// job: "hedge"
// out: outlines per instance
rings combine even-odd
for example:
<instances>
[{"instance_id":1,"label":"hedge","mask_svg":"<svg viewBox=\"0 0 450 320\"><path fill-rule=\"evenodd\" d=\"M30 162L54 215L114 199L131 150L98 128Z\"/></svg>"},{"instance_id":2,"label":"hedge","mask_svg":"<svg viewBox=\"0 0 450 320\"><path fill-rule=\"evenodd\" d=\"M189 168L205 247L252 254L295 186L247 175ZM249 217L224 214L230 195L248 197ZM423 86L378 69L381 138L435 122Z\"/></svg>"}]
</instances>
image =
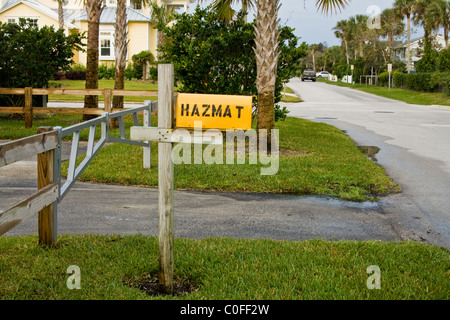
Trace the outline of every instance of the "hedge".
<instances>
[{"instance_id":1,"label":"hedge","mask_svg":"<svg viewBox=\"0 0 450 320\"><path fill-rule=\"evenodd\" d=\"M394 87L418 91L431 92L441 92L450 95L450 72L430 73L412 73L410 74L398 72L394 72L393 77ZM388 86L388 73L386 72L379 75L379 84L383 86Z\"/></svg>"}]
</instances>

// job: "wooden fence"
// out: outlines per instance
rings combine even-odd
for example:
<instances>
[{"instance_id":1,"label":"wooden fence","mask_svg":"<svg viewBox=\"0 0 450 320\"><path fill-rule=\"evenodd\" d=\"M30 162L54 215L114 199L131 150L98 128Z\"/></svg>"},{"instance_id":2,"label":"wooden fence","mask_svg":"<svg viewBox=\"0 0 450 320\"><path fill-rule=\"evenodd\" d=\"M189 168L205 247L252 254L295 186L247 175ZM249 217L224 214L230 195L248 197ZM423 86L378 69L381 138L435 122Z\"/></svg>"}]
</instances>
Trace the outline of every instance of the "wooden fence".
<instances>
[{"instance_id":1,"label":"wooden fence","mask_svg":"<svg viewBox=\"0 0 450 320\"><path fill-rule=\"evenodd\" d=\"M25 128L32 128L33 114L90 114L99 115L105 112L112 113L112 96L157 96L157 91L151 90L128 90L106 89L46 89L26 87L27 88L0 88L0 95L12 94L15 95L24 95L24 107L0 107L0 113L13 113L24 114L25 122ZM93 96L104 96L104 108L63 108L33 107L32 104L32 95L70 95Z\"/></svg>"},{"instance_id":2,"label":"wooden fence","mask_svg":"<svg viewBox=\"0 0 450 320\"><path fill-rule=\"evenodd\" d=\"M54 130L48 131L48 128L39 128L37 135L32 136L10 142L0 145L0 167L37 155L38 183L38 191L32 195L0 213L0 235L5 233L30 216L38 213L39 237L40 244L52 244L55 240L55 219L56 211L54 207L59 194L59 184L54 180L53 163L55 161L54 150L58 148L58 133Z\"/></svg>"},{"instance_id":3,"label":"wooden fence","mask_svg":"<svg viewBox=\"0 0 450 320\"><path fill-rule=\"evenodd\" d=\"M53 246L57 237L57 216L58 204L64 197L99 151L108 142L116 142L130 144L143 147L143 168L151 168L151 141L132 141L126 136L124 118L126 116L131 116L135 126L139 126L138 112L143 114L142 121L143 127L151 126L151 113L157 109L158 101L150 101L142 106L123 110L112 113L104 112L99 117L64 128L58 127L39 127L36 135L0 144L0 167L37 155L38 191L31 196L10 207L4 211L0 211L0 235L4 234L32 215L38 213L38 223L39 243ZM61 178L61 152L62 138L72 134L72 143L67 176L64 183ZM89 130L89 134L86 155L80 164L76 162L79 154L79 142L81 130ZM118 119L120 137L110 136L109 123L110 119ZM101 126L101 138L97 140L95 138L97 126Z\"/></svg>"}]
</instances>

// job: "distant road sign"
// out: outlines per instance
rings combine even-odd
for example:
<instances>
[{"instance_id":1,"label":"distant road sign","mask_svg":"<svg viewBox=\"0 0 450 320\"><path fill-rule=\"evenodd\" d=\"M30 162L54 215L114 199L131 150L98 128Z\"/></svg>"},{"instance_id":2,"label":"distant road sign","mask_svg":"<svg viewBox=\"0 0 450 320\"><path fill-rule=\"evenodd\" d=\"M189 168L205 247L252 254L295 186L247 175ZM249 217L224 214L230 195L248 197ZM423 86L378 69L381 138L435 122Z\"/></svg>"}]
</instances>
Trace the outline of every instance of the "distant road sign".
<instances>
[{"instance_id":1,"label":"distant road sign","mask_svg":"<svg viewBox=\"0 0 450 320\"><path fill-rule=\"evenodd\" d=\"M251 129L252 107L252 96L223 95L203 94L197 94L179 93L177 98L176 115L176 128L193 128L196 121L202 121L202 128L209 129L215 128L220 130L231 129L239 129L246 130Z\"/></svg>"}]
</instances>

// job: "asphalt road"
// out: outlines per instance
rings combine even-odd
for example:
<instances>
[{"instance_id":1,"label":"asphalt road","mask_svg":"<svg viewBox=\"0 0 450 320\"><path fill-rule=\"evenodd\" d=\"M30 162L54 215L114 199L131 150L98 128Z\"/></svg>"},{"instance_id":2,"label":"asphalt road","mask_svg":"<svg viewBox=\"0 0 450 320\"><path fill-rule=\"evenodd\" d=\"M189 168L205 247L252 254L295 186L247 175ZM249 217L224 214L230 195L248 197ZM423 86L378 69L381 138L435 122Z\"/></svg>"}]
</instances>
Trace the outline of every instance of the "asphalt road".
<instances>
[{"instance_id":1,"label":"asphalt road","mask_svg":"<svg viewBox=\"0 0 450 320\"><path fill-rule=\"evenodd\" d=\"M394 226L404 237L419 241L423 239L449 247L450 240L450 107L440 106L425 106L413 105L376 96L348 88L334 86L318 82L301 81L295 77L288 85L305 102L294 104L287 104L291 116L330 124L346 132L360 146L375 146L381 149L376 155L377 161L395 181L402 185L402 193L381 199L378 204Z\"/></svg>"},{"instance_id":2,"label":"asphalt road","mask_svg":"<svg viewBox=\"0 0 450 320\"><path fill-rule=\"evenodd\" d=\"M302 197L260 194L175 191L175 236L190 238L223 237L301 240L321 238L327 240L375 240L388 241L411 240L443 246L450 248L449 236L449 202L450 178L449 143L445 144L445 136L449 137L450 110L434 107L412 106L342 88L333 87L320 83L304 83L294 80L289 84L306 102L288 105L292 116L330 123L347 132L358 144L381 147L376 159L395 180L403 185L403 193L384 198L376 203L356 203L325 197ZM157 213L158 193L156 188L118 186L77 182L60 204L58 211L58 234L90 233L99 234L133 234L138 233L157 236L158 220ZM3 210L36 190L36 163L34 158L0 168L0 210ZM37 217L24 221L5 235L37 234ZM443 145L436 148L431 147L435 143ZM424 134L432 140L421 139Z\"/></svg>"}]
</instances>

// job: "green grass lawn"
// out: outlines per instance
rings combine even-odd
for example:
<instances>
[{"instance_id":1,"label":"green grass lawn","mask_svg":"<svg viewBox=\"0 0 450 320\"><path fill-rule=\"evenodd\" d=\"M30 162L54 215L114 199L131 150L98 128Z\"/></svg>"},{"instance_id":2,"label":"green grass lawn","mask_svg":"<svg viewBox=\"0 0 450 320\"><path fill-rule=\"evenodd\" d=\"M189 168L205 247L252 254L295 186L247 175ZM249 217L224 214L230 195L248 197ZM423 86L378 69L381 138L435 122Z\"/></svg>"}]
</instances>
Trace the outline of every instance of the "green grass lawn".
<instances>
[{"instance_id":1,"label":"green grass lawn","mask_svg":"<svg viewBox=\"0 0 450 320\"><path fill-rule=\"evenodd\" d=\"M375 200L380 196L400 191L400 187L388 176L383 168L370 160L358 150L353 141L343 132L330 125L288 117L286 121L277 123L280 135L280 155L278 172L274 175L261 175L261 168L271 166L260 164L249 164L248 158L244 164L224 164L186 164L175 164L175 188L189 190L209 190L216 191L278 193L298 195L328 195L356 201ZM80 177L81 181L127 185L158 186L158 169L157 144L152 142L151 169L142 169L142 148L123 144L113 144L103 148ZM63 175L67 172L68 166L66 162L63 166ZM80 163L85 156L80 156L78 160ZM127 132L132 124L128 121ZM193 160L194 151L190 152Z\"/></svg>"},{"instance_id":2,"label":"green grass lawn","mask_svg":"<svg viewBox=\"0 0 450 320\"><path fill-rule=\"evenodd\" d=\"M361 85L357 83L353 85L339 81L335 82L330 81L322 79L318 79L317 81L324 82L330 84L344 87L348 87L365 92L381 96L387 98L402 101L410 104L425 105L437 105L450 106L450 96L443 93L434 93L422 92L410 90L395 88L390 89L386 87Z\"/></svg>"},{"instance_id":3,"label":"green grass lawn","mask_svg":"<svg viewBox=\"0 0 450 320\"><path fill-rule=\"evenodd\" d=\"M190 283L192 290L182 295L149 295L137 287L140 283L157 281L158 265L158 238L139 235L120 236L64 235L59 237L56 248L47 248L37 245L37 236L11 237L0 237L0 299L11 300L141 300L145 299L236 300L443 300L450 299L450 256L448 250L418 243L404 242L395 243L347 241L331 242L315 240L297 242L260 239L234 239L220 238L196 240L176 238L174 246L174 276L176 282ZM67 268L73 265L80 267L80 289L69 290L67 286ZM368 289L367 284L370 275L366 268L374 265L380 268L380 289Z\"/></svg>"},{"instance_id":4,"label":"green grass lawn","mask_svg":"<svg viewBox=\"0 0 450 320\"><path fill-rule=\"evenodd\" d=\"M380 196L400 191L400 187L388 176L383 168L370 160L358 150L354 143L345 133L330 125L312 122L307 120L287 117L285 122L276 122L280 133L280 155L278 172L274 175L261 175L261 168L271 165L249 164L248 157L244 164L211 164L175 164L175 187L179 189L257 192L270 193L281 193L297 195L328 195L356 201L375 200ZM157 143L152 143L151 169L143 169L142 148L118 143L114 143L101 149L99 153L79 179L83 181L129 185L158 186L157 166L158 168ZM23 129L23 119L0 118L0 139L16 139L35 134L39 126L59 126L66 127L81 121L81 115L54 115L50 116L38 115L33 122L33 129ZM132 124L132 117L125 117L125 124L127 137ZM89 130L85 129L80 134L81 140L87 140ZM118 129L110 129L111 136L119 136ZM63 163L63 175L67 172L68 163ZM152 125L157 127L157 117L152 117ZM97 140L100 136L100 128L97 128ZM69 140L72 136L67 136L64 140ZM84 157L80 155L79 162Z\"/></svg>"}]
</instances>

